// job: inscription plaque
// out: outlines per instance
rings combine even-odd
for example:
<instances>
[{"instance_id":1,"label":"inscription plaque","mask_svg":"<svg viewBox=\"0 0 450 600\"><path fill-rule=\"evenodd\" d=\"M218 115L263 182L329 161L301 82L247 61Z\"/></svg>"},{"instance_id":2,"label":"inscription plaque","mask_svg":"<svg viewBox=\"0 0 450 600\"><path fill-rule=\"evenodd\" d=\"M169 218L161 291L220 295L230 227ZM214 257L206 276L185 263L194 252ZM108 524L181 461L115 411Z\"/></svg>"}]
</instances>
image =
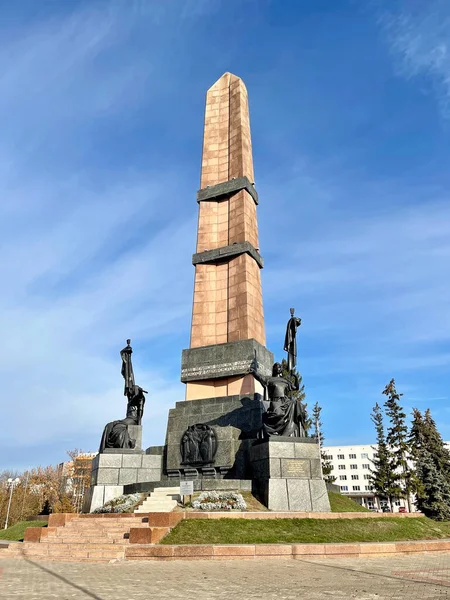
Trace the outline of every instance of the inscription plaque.
<instances>
[{"instance_id":1,"label":"inscription plaque","mask_svg":"<svg viewBox=\"0 0 450 600\"><path fill-rule=\"evenodd\" d=\"M192 481L180 481L180 495L183 496L188 495L192 495L194 491L194 482Z\"/></svg>"},{"instance_id":2,"label":"inscription plaque","mask_svg":"<svg viewBox=\"0 0 450 600\"><path fill-rule=\"evenodd\" d=\"M281 461L282 471L281 476L286 477L311 478L310 468L310 464L308 460L295 459L291 460L285 460L287 459Z\"/></svg>"}]
</instances>

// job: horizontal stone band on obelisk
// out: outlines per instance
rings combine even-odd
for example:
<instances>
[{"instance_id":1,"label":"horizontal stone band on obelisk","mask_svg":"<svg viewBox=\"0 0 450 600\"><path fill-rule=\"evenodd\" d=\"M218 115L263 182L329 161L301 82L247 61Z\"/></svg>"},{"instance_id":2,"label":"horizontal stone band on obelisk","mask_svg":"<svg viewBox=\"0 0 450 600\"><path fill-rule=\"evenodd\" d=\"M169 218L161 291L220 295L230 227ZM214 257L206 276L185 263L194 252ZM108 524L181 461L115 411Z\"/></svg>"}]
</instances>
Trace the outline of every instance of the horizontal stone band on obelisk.
<instances>
[{"instance_id":1,"label":"horizontal stone band on obelisk","mask_svg":"<svg viewBox=\"0 0 450 600\"><path fill-rule=\"evenodd\" d=\"M200 189L197 194L199 214L196 252L193 257L195 276L190 349L183 351L181 380L186 383L186 400L230 396L262 392L261 386L249 372L251 367L263 375L269 375L274 356L265 348L265 332L260 272L264 262L259 253L258 230L256 208L258 201L254 180L247 91L241 78L226 72L207 92Z\"/></svg>"}]
</instances>

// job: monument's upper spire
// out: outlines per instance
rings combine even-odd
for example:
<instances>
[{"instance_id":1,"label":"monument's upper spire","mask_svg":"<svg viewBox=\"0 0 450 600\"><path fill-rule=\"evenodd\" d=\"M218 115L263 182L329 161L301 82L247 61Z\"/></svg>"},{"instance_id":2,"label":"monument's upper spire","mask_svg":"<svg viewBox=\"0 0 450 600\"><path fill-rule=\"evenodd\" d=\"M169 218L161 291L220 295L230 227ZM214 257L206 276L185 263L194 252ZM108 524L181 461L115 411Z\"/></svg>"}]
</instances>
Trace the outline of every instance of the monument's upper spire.
<instances>
[{"instance_id":1,"label":"monument's upper spire","mask_svg":"<svg viewBox=\"0 0 450 600\"><path fill-rule=\"evenodd\" d=\"M239 77L230 73L225 73L211 87L208 91L206 97L204 136L201 181L201 188L230 180L234 178L245 176L253 183L254 179L247 91L245 85Z\"/></svg>"},{"instance_id":2,"label":"monument's upper spire","mask_svg":"<svg viewBox=\"0 0 450 600\"><path fill-rule=\"evenodd\" d=\"M256 208L258 201L254 180L247 91L242 79L230 73L225 73L211 86L206 95L206 103L200 189L197 195L199 211L197 246L193 261L196 268L190 348L192 352L185 354L185 358L197 356L192 350L208 346L241 342L250 354L250 362L241 360L242 367L217 371L209 370L211 376L203 369L205 383L188 384L187 398L209 397L201 394L216 395L211 389L216 387L216 378L222 381L229 371L235 375L247 373L255 351L250 350L252 340L261 346L265 345L265 334L260 273L263 263L259 251L258 230ZM185 366L181 380L188 382L193 379L199 380L200 376L190 374L190 367ZM205 389L200 393L199 386ZM236 382L236 389L241 388Z\"/></svg>"}]
</instances>

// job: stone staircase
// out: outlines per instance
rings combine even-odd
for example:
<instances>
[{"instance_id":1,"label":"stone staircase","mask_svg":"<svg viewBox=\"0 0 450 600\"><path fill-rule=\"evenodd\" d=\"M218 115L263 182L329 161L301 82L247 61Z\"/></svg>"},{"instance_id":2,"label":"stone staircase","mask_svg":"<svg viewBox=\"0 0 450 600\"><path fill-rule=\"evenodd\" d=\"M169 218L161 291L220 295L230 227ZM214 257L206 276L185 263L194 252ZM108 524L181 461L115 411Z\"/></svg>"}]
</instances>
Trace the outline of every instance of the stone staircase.
<instances>
[{"instance_id":1,"label":"stone staircase","mask_svg":"<svg viewBox=\"0 0 450 600\"><path fill-rule=\"evenodd\" d=\"M165 512L163 513L171 512L176 507L179 500L180 500L179 487L159 487L154 489L144 501L134 512L137 514L142 514L158 512Z\"/></svg>"},{"instance_id":2,"label":"stone staircase","mask_svg":"<svg viewBox=\"0 0 450 600\"><path fill-rule=\"evenodd\" d=\"M124 559L126 551L130 544L144 545L155 544L171 529L166 526L150 526L149 519L150 515L118 514L106 514L102 515L54 515L53 522L58 521L57 517L67 517L64 523L52 525L52 514L47 528L30 528L26 530L24 542L20 544L15 544L2 551L2 557L35 558L40 560L106 562L112 562Z\"/></svg>"}]
</instances>

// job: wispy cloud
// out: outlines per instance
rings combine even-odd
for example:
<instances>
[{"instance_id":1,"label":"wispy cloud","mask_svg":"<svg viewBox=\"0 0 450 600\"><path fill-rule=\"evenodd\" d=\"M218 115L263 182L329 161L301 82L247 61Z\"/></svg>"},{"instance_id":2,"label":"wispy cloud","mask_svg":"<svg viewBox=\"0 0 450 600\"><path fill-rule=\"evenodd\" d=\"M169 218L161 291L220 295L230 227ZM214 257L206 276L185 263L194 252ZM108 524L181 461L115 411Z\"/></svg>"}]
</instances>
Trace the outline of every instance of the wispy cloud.
<instances>
[{"instance_id":1,"label":"wispy cloud","mask_svg":"<svg viewBox=\"0 0 450 600\"><path fill-rule=\"evenodd\" d=\"M405 0L395 0L391 2L380 2L379 20L395 58L399 73L408 78L419 76L426 76L431 83L431 87L436 93L443 114L447 119L450 115L450 6L445 0L430 0L426 2L409 2Z\"/></svg>"}]
</instances>

